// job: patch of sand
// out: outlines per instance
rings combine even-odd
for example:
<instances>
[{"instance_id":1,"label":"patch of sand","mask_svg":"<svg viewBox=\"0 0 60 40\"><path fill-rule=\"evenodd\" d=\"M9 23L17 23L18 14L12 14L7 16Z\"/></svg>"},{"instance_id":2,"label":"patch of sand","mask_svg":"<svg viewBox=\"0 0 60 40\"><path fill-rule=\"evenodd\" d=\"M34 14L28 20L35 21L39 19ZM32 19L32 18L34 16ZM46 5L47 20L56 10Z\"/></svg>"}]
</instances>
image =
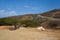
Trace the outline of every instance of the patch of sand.
<instances>
[{"instance_id":1,"label":"patch of sand","mask_svg":"<svg viewBox=\"0 0 60 40\"><path fill-rule=\"evenodd\" d=\"M59 34L60 31L56 30L50 30L42 31L38 30L35 28L20 28L16 30L11 30L13 31L9 30L0 30L0 40L60 40L60 32Z\"/></svg>"}]
</instances>

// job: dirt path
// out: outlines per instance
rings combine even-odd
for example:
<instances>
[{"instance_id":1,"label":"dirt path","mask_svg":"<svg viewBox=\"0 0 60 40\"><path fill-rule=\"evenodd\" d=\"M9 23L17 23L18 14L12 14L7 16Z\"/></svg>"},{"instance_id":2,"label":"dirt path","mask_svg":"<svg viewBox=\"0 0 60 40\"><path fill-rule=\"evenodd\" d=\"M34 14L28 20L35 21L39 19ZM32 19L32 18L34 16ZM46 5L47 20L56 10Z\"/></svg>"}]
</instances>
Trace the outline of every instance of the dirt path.
<instances>
[{"instance_id":1,"label":"dirt path","mask_svg":"<svg viewBox=\"0 0 60 40\"><path fill-rule=\"evenodd\" d=\"M22 29L12 30L14 31L8 30L0 30L0 40L60 40L60 35L58 35L59 33L59 31L54 31L50 30L46 31L40 31L35 28L20 28Z\"/></svg>"}]
</instances>

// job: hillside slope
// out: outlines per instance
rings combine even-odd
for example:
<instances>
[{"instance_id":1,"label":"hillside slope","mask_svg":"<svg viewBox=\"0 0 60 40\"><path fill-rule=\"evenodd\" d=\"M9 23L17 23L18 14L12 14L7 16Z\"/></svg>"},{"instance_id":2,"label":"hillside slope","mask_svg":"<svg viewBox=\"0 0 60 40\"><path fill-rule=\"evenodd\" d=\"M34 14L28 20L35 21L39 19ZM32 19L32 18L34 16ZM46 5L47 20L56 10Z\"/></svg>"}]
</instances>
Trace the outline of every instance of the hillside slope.
<instances>
[{"instance_id":1,"label":"hillside slope","mask_svg":"<svg viewBox=\"0 0 60 40\"><path fill-rule=\"evenodd\" d=\"M10 24L13 24L13 23L17 22L17 23L20 22L20 20L34 20L32 22L35 21L38 22L39 25L38 26L41 25L42 23L45 23L46 25L51 25L51 26L54 26L54 27L58 25L60 27L60 9L55 9L44 13L41 13L41 14L27 14L27 15L18 15L18 16L12 16L12 17L0 18L0 25L2 25L2 24L5 25L6 24L8 25L8 24L10 25ZM46 24L45 22L48 22L49 24ZM31 24L31 21L30 21L30 24ZM29 22L28 23L29 24ZM52 23L52 22L54 22ZM15 22L14 21L15 21ZM26 22L27 23L27 22Z\"/></svg>"},{"instance_id":2,"label":"hillside slope","mask_svg":"<svg viewBox=\"0 0 60 40\"><path fill-rule=\"evenodd\" d=\"M55 18L59 18L60 20L60 9L55 9L50 11L40 14L43 16L51 17Z\"/></svg>"}]
</instances>

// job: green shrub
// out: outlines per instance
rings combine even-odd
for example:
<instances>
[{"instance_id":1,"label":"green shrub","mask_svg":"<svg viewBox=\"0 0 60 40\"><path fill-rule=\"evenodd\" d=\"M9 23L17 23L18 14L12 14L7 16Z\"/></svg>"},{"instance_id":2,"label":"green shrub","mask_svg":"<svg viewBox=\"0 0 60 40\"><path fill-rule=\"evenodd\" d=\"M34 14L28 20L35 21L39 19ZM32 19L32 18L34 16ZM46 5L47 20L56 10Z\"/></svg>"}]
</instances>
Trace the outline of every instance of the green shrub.
<instances>
[{"instance_id":1,"label":"green shrub","mask_svg":"<svg viewBox=\"0 0 60 40\"><path fill-rule=\"evenodd\" d=\"M35 20L23 20L10 18L2 18L1 20L0 18L0 23L3 23L4 26L5 24L8 25L12 25L19 24L23 25L24 24L30 27L34 27L38 26L38 22Z\"/></svg>"},{"instance_id":2,"label":"green shrub","mask_svg":"<svg viewBox=\"0 0 60 40\"><path fill-rule=\"evenodd\" d=\"M38 22L34 20L20 20L20 24L24 25L22 24L24 24L30 27L34 27L38 26Z\"/></svg>"}]
</instances>

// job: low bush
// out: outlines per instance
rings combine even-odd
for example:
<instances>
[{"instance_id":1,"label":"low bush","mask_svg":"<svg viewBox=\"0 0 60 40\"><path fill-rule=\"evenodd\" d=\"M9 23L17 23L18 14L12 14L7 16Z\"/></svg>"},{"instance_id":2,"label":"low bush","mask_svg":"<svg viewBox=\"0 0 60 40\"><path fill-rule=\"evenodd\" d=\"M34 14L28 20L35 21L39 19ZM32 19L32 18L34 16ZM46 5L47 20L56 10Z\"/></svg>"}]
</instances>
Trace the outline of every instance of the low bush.
<instances>
[{"instance_id":1,"label":"low bush","mask_svg":"<svg viewBox=\"0 0 60 40\"><path fill-rule=\"evenodd\" d=\"M60 26L60 22L58 21L53 20L53 21L42 22L44 23L40 24L46 28L55 29L59 26Z\"/></svg>"},{"instance_id":2,"label":"low bush","mask_svg":"<svg viewBox=\"0 0 60 40\"><path fill-rule=\"evenodd\" d=\"M21 25L25 24L27 28L28 27L37 27L38 26L38 22L34 20L20 20L20 23Z\"/></svg>"}]
</instances>

